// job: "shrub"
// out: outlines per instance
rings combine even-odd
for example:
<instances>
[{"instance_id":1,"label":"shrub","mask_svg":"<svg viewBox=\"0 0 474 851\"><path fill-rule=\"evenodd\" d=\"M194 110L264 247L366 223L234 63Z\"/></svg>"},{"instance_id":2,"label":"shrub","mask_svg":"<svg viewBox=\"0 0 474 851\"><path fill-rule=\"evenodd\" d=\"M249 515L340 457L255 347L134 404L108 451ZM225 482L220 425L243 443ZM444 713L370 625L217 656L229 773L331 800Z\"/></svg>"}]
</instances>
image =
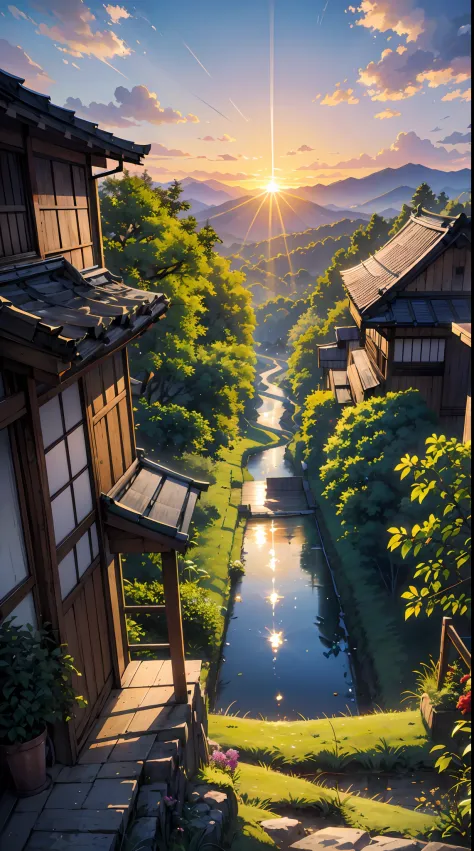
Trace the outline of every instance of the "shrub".
<instances>
[{"instance_id":1,"label":"shrub","mask_svg":"<svg viewBox=\"0 0 474 851\"><path fill-rule=\"evenodd\" d=\"M211 650L218 646L222 625L221 608L209 598L208 592L196 582L186 582L181 584L180 590L184 637L187 649ZM125 582L125 592L127 603L143 605L161 605L165 603L164 591L162 583L157 581L147 582L135 582ZM163 618L157 623L155 617L150 614L136 614L137 623L144 628L147 639L146 643L160 643L167 640L166 635L166 626Z\"/></svg>"},{"instance_id":2,"label":"shrub","mask_svg":"<svg viewBox=\"0 0 474 851\"><path fill-rule=\"evenodd\" d=\"M236 581L246 574L245 567L241 560L236 560L229 564L229 575L232 582Z\"/></svg>"}]
</instances>

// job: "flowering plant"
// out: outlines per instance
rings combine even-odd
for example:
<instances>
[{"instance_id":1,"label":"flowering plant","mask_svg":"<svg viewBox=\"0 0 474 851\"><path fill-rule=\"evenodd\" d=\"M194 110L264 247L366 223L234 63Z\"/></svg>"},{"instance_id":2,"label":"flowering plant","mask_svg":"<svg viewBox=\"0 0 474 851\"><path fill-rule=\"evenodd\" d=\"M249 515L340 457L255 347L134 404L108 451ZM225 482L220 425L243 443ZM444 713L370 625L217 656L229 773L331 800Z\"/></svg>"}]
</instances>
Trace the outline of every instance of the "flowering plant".
<instances>
[{"instance_id":1,"label":"flowering plant","mask_svg":"<svg viewBox=\"0 0 474 851\"><path fill-rule=\"evenodd\" d=\"M464 693L460 697L457 704L457 709L460 709L463 715L469 714L471 711L471 675L469 674L461 678L460 682L465 688Z\"/></svg>"},{"instance_id":2,"label":"flowering plant","mask_svg":"<svg viewBox=\"0 0 474 851\"><path fill-rule=\"evenodd\" d=\"M211 755L211 762L214 767L224 772L229 774L233 777L238 767L239 753L236 749L230 749L226 752L216 750L215 749Z\"/></svg>"}]
</instances>

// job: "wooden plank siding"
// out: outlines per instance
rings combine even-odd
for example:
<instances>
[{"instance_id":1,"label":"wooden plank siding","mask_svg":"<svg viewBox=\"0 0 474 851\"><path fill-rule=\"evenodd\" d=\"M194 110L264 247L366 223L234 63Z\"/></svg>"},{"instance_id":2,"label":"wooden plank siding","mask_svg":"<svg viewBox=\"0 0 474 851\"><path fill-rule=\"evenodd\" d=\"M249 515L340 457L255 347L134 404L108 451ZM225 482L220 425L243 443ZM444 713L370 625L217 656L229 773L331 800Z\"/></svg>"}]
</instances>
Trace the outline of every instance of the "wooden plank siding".
<instances>
[{"instance_id":1,"label":"wooden plank siding","mask_svg":"<svg viewBox=\"0 0 474 851\"><path fill-rule=\"evenodd\" d=\"M26 167L24 155L12 151L0 149L0 261L24 256L33 253L35 248L35 243L31 220L31 211L27 196L25 177Z\"/></svg>"},{"instance_id":2,"label":"wooden plank siding","mask_svg":"<svg viewBox=\"0 0 474 851\"><path fill-rule=\"evenodd\" d=\"M94 252L90 216L90 207L87 183L87 168L84 157L84 163L67 162L34 153L33 163L37 192L37 206L39 218L39 227L42 233L45 257L52 256L61 253L75 266L80 270L94 265Z\"/></svg>"},{"instance_id":3,"label":"wooden plank siding","mask_svg":"<svg viewBox=\"0 0 474 851\"><path fill-rule=\"evenodd\" d=\"M387 380L385 387L386 392L397 392L412 389L418 390L425 400L429 408L439 415L443 385L443 376L439 375L431 375L424 376L415 374L405 375L392 375Z\"/></svg>"},{"instance_id":4,"label":"wooden plank siding","mask_svg":"<svg viewBox=\"0 0 474 851\"><path fill-rule=\"evenodd\" d=\"M454 246L449 248L409 284L404 288L408 292L444 292L448 291L457 292L471 292L471 251L469 246L459 247Z\"/></svg>"},{"instance_id":5,"label":"wooden plank siding","mask_svg":"<svg viewBox=\"0 0 474 851\"><path fill-rule=\"evenodd\" d=\"M459 337L451 334L446 344L443 388L440 412L442 416L463 416L465 411L466 399L470 386L471 349L463 343Z\"/></svg>"}]
</instances>

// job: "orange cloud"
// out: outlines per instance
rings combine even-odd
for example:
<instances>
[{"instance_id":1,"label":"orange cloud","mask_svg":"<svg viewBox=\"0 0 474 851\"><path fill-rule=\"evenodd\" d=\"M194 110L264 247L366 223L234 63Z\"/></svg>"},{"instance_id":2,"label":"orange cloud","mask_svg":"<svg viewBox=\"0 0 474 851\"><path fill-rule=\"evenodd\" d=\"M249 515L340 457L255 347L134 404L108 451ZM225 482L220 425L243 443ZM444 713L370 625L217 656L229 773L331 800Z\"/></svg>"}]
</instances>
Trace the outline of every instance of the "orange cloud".
<instances>
[{"instance_id":1,"label":"orange cloud","mask_svg":"<svg viewBox=\"0 0 474 851\"><path fill-rule=\"evenodd\" d=\"M117 104L112 103L106 104L92 102L88 106L82 103L79 98L68 98L65 106L81 113L84 117L107 126L122 127L136 126L136 121L145 121L155 125L189 123L199 123L199 118L192 114L184 115L180 112L169 107L163 108L155 93L148 90L146 86L134 86L130 91L121 85L115 89L115 97Z\"/></svg>"},{"instance_id":2,"label":"orange cloud","mask_svg":"<svg viewBox=\"0 0 474 851\"><path fill-rule=\"evenodd\" d=\"M441 98L442 101L452 101L458 99L460 99L466 102L471 102L471 87L464 92L459 89L453 91L448 93Z\"/></svg>"},{"instance_id":3,"label":"orange cloud","mask_svg":"<svg viewBox=\"0 0 474 851\"><path fill-rule=\"evenodd\" d=\"M115 57L125 57L130 55L132 51L112 30L102 31L92 28L92 24L96 20L95 16L87 6L80 0L35 0L35 8L39 11L56 18L57 22L52 26L41 23L38 28L38 32L58 43L66 46L68 54L80 59L85 55L94 57L105 62Z\"/></svg>"},{"instance_id":4,"label":"orange cloud","mask_svg":"<svg viewBox=\"0 0 474 851\"><path fill-rule=\"evenodd\" d=\"M382 120L388 119L400 116L401 114L400 112L391 108L386 108L385 110L375 114L375 118Z\"/></svg>"},{"instance_id":5,"label":"orange cloud","mask_svg":"<svg viewBox=\"0 0 474 851\"><path fill-rule=\"evenodd\" d=\"M350 105L355 105L359 103L359 99L353 96L354 90L350 88L346 90L336 88L332 94L327 93L322 101L321 99L320 105L332 106L336 106L342 103L346 103Z\"/></svg>"}]
</instances>

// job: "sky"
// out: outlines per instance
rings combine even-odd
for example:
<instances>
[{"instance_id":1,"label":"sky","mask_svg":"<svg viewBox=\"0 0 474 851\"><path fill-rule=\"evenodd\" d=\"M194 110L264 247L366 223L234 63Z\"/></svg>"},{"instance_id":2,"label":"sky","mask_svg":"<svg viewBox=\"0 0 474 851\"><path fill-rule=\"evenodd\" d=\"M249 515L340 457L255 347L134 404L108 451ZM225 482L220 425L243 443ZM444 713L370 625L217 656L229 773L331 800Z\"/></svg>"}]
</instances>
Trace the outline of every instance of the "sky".
<instances>
[{"instance_id":1,"label":"sky","mask_svg":"<svg viewBox=\"0 0 474 851\"><path fill-rule=\"evenodd\" d=\"M18 6L0 1L0 67L25 79L27 85L123 138L153 145L146 166L154 180L164 182L176 177L213 178L227 184L252 189L264 187L272 180L283 187L329 183L348 176L361 177L379 169L414 162L446 170L456 170L470 165L470 5L468 0L364 0L356 6L341 0L192 0L171 3L159 0L105 4L79 0L17 0Z\"/></svg>"}]
</instances>

